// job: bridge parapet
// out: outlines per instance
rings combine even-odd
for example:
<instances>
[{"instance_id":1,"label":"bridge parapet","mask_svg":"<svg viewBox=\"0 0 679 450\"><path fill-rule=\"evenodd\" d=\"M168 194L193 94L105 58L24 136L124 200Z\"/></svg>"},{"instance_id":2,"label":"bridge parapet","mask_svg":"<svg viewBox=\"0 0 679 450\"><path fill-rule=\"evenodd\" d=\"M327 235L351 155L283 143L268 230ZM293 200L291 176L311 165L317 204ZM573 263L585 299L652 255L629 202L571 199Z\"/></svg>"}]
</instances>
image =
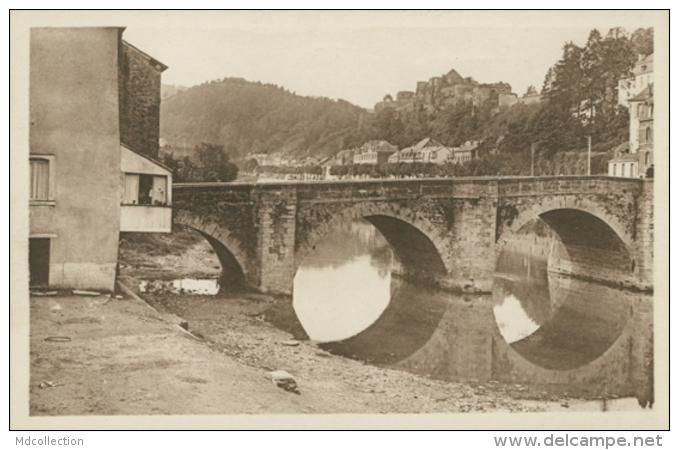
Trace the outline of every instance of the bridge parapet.
<instances>
[{"instance_id":1,"label":"bridge parapet","mask_svg":"<svg viewBox=\"0 0 679 450\"><path fill-rule=\"evenodd\" d=\"M175 183L172 188L180 193L187 190L222 194L225 201L250 201L254 192L259 191L265 192L278 191L296 192L298 201L350 200L377 199L382 200L408 198L435 197L468 197L505 196L555 194L601 194L626 193L633 195L641 195L644 183L650 180L601 176L547 176L543 177L487 177L357 180L327 181L285 181L265 183L247 182L217 183Z\"/></svg>"}]
</instances>

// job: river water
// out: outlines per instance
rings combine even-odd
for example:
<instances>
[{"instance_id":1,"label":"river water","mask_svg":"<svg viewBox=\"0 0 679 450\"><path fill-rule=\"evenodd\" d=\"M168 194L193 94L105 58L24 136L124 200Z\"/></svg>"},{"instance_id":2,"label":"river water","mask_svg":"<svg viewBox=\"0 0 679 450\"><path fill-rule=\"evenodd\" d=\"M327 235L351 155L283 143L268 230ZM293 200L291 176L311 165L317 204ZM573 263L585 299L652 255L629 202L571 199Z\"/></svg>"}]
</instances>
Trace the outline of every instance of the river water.
<instances>
[{"instance_id":1,"label":"river water","mask_svg":"<svg viewBox=\"0 0 679 450\"><path fill-rule=\"evenodd\" d=\"M501 254L497 264L492 295L450 293L433 286L414 285L399 277L400 265L387 241L371 223L361 219L327 234L300 266L294 281L293 304L296 315L309 337L334 353L442 379L466 379L478 377L484 366L491 370L489 329L495 326L507 344L529 362L541 368L555 370L575 369L596 360L614 345L631 319L633 305L646 295L598 283L567 277L550 270L550 245L530 236L525 239L533 245L511 245Z\"/></svg>"},{"instance_id":2,"label":"river water","mask_svg":"<svg viewBox=\"0 0 679 450\"><path fill-rule=\"evenodd\" d=\"M294 280L292 303L293 313L285 313L308 338L318 342L320 347L336 354L444 380L492 379L494 360L498 358L492 337L494 333L524 359L539 368L560 371L576 369L600 358L617 342L632 318L634 305L642 301L650 303L650 295L565 276L550 269L554 252L553 242L529 233L504 249L497 262L492 294L471 294L451 293L430 285L414 284L401 277L401 264L384 236L368 221L360 219L336 229L320 240L302 263ZM215 295L220 288L218 279L183 279L181 280L145 282L139 287L142 292ZM627 404L622 399L602 405L581 405L586 408L614 410L613 404ZM616 380L600 380L605 384Z\"/></svg>"}]
</instances>

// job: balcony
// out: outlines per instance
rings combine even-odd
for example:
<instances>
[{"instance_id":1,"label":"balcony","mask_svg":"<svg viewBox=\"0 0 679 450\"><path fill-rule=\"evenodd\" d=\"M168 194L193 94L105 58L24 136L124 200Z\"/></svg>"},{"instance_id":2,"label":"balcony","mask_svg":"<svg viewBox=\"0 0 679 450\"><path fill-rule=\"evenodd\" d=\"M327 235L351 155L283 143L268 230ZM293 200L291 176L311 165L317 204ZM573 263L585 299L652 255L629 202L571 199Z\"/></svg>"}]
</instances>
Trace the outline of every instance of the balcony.
<instances>
[{"instance_id":1,"label":"balcony","mask_svg":"<svg viewBox=\"0 0 679 450\"><path fill-rule=\"evenodd\" d=\"M121 206L121 215L120 232L143 232L170 233L172 228L172 206L151 205L125 204Z\"/></svg>"}]
</instances>

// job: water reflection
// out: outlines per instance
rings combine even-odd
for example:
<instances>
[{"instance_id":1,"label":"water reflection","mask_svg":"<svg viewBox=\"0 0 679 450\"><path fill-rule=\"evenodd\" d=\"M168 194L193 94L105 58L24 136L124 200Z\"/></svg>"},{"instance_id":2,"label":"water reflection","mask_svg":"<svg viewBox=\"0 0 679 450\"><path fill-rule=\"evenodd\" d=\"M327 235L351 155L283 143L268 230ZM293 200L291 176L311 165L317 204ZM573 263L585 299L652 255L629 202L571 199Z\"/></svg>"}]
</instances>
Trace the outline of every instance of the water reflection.
<instances>
[{"instance_id":1,"label":"water reflection","mask_svg":"<svg viewBox=\"0 0 679 450\"><path fill-rule=\"evenodd\" d=\"M564 370L581 366L599 357L617 340L629 319L633 297L630 293L600 284L578 280L550 271L550 260L561 245L556 235L550 233L537 236L531 232L525 232L516 237L514 242L508 244L497 262L493 292L493 309L498 327L505 340L526 359L544 368Z\"/></svg>"},{"instance_id":2,"label":"water reflection","mask_svg":"<svg viewBox=\"0 0 679 450\"><path fill-rule=\"evenodd\" d=\"M384 238L372 224L362 220L330 233L310 254L300 268L295 279L292 303L278 303L265 313L269 321L299 337L321 341L320 347L337 354L444 380L503 379L525 369L532 375L529 363L548 369L567 370L580 367L604 355L619 339L638 305L652 305L652 296L564 275L551 267L567 267L567 252L554 234L533 229L525 236L506 246L497 263L492 295L449 293L431 285L409 282L400 276L400 263ZM638 395L642 398L652 398L652 375L645 375L638 364L648 364L653 347L641 336L620 344L607 359L605 373L588 375L588 384L568 385L569 392L581 392L587 395ZM514 351L497 341L496 328ZM549 384L552 378L533 381Z\"/></svg>"},{"instance_id":3,"label":"water reflection","mask_svg":"<svg viewBox=\"0 0 679 450\"><path fill-rule=\"evenodd\" d=\"M164 294L168 293L177 295L182 294L211 295L216 295L220 289L220 284L218 279L214 278L203 279L193 278L184 278L167 281L161 280L145 280L140 282L139 289L141 293Z\"/></svg>"},{"instance_id":4,"label":"water reflection","mask_svg":"<svg viewBox=\"0 0 679 450\"><path fill-rule=\"evenodd\" d=\"M323 342L342 340L357 334L367 328L379 318L387 307L390 301L391 274L393 254L384 237L371 225L366 221L361 220L340 228L331 233L321 241L305 260L297 272L294 282L293 306L302 325L311 339Z\"/></svg>"}]
</instances>

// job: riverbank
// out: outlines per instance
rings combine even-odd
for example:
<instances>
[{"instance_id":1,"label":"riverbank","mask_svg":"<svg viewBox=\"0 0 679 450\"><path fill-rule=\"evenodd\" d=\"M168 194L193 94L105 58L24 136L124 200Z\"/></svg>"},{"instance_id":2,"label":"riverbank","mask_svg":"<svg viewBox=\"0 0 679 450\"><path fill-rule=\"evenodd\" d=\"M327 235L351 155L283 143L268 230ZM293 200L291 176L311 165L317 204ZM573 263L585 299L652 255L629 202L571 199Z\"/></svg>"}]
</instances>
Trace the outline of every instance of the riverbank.
<instances>
[{"instance_id":1,"label":"riverbank","mask_svg":"<svg viewBox=\"0 0 679 450\"><path fill-rule=\"evenodd\" d=\"M529 386L500 384L496 382L480 383L474 380L458 383L435 380L422 376L372 365L367 362L335 355L308 340L295 317L290 298L252 293L233 295L196 295L164 289L157 292L140 292L139 288L144 280L163 280L166 286L170 280L186 278L189 274L203 278L218 277L218 262L208 243L200 237L194 241L189 237L172 235L193 232L186 230L163 238L172 242L169 254L148 254L149 246L130 241L121 247L121 280L161 313L177 315L186 320L191 333L214 352L254 371L264 378L269 371L282 370L289 372L297 380L301 394L333 398L332 407L326 410L325 403L312 400L302 408L307 412L325 413L334 412L462 412L485 411L566 411L581 410L594 411L639 408L634 399L587 400L567 398L563 395L547 393Z\"/></svg>"},{"instance_id":2,"label":"riverbank","mask_svg":"<svg viewBox=\"0 0 679 450\"><path fill-rule=\"evenodd\" d=\"M31 352L30 413L37 416L50 415L245 414L278 413L296 414L539 411L549 407L538 403L529 406L487 386L436 381L402 372L366 365L361 362L332 355L316 347L313 342L300 342L262 319L260 312L271 306L271 299L255 296L212 299L175 297L152 303L161 307L160 313L129 294L120 299L108 296L90 297L31 297ZM300 394L286 391L274 385L268 373L275 370L286 370L296 381ZM166 311L172 305L185 312L192 335L181 329L177 317Z\"/></svg>"}]
</instances>

